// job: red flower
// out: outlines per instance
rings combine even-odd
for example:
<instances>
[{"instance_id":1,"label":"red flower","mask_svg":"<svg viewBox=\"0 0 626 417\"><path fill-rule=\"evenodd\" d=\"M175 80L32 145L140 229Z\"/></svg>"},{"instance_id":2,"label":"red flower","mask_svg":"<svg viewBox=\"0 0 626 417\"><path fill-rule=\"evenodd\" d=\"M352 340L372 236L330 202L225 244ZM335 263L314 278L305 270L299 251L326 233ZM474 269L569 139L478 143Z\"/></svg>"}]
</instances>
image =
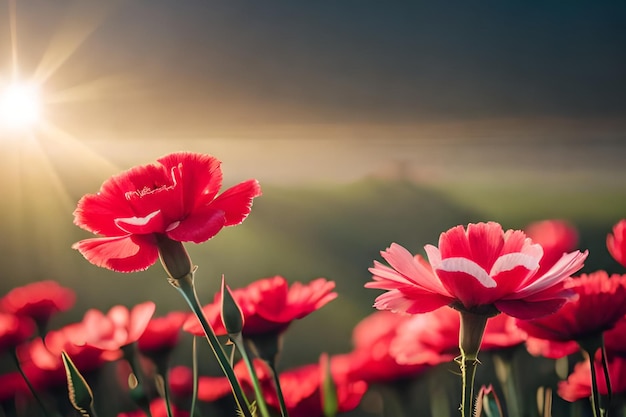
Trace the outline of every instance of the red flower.
<instances>
[{"instance_id":1,"label":"red flower","mask_svg":"<svg viewBox=\"0 0 626 417\"><path fill-rule=\"evenodd\" d=\"M405 322L398 326L396 337L391 342L390 352L399 364L429 364L433 365L454 359L460 354L459 347L460 316L457 311L450 309L439 309L432 312L412 316ZM500 314L491 318L487 322L481 345L481 350L493 350L509 348L523 343L525 339L525 334L515 326L515 319L505 314Z\"/></svg>"},{"instance_id":2,"label":"red flower","mask_svg":"<svg viewBox=\"0 0 626 417\"><path fill-rule=\"evenodd\" d=\"M396 314L386 311L378 311L368 316L356 325L353 331L352 338L354 350L348 354L335 356L332 361L342 362L349 380L362 380L369 383L391 381L406 378L411 378L431 367L428 363L438 363L448 360L448 356L440 360L423 361L419 363L407 364L400 364L391 353L392 344L398 335L398 331L411 317ZM458 345L458 333L454 339Z\"/></svg>"},{"instance_id":3,"label":"red flower","mask_svg":"<svg viewBox=\"0 0 626 417\"><path fill-rule=\"evenodd\" d=\"M72 307L75 301L75 295L73 290L63 287L56 282L51 280L47 280L33 283L15 288L5 295L0 301L0 310L18 315L30 317L38 323L44 324L47 323L51 316L58 312L65 311Z\"/></svg>"},{"instance_id":4,"label":"red flower","mask_svg":"<svg viewBox=\"0 0 626 417\"><path fill-rule=\"evenodd\" d=\"M33 334L35 327L31 319L6 313L0 313L0 352L14 349L27 340Z\"/></svg>"},{"instance_id":5,"label":"red flower","mask_svg":"<svg viewBox=\"0 0 626 417\"><path fill-rule=\"evenodd\" d=\"M151 300L137 305L130 310L126 306L119 305L112 307L106 315L96 309L91 309L86 312L82 322L85 329L85 342L90 345L104 350L115 351L138 340L145 330L155 310L155 305Z\"/></svg>"},{"instance_id":6,"label":"red flower","mask_svg":"<svg viewBox=\"0 0 626 417\"><path fill-rule=\"evenodd\" d=\"M83 372L94 370L99 368L105 361L116 358L97 347L85 345L84 338L87 331L83 322L68 325L60 329L48 332L45 338L45 342L39 338L34 339L20 352L20 356L24 361L30 359L35 366L43 370L54 371L64 371L64 366L61 356L61 352L65 351L70 357L76 366Z\"/></svg>"},{"instance_id":7,"label":"red flower","mask_svg":"<svg viewBox=\"0 0 626 417\"><path fill-rule=\"evenodd\" d=\"M603 270L571 280L568 286L578 294L577 298L567 303L555 313L535 320L518 320L517 325L531 337L561 342L577 341L601 334L605 331L612 328L626 313L626 276L614 275L610 277Z\"/></svg>"},{"instance_id":8,"label":"red flower","mask_svg":"<svg viewBox=\"0 0 626 417\"><path fill-rule=\"evenodd\" d=\"M84 196L79 202L74 214L74 223L87 231L105 236L79 241L72 246L94 265L120 272L132 272L146 269L158 260L157 236L162 235L173 241L201 243L213 237L224 227L241 223L250 212L253 198L262 194L257 180L248 180L233 187L216 197L222 183L220 161L210 155L182 152L168 155L158 159L157 163L136 167L112 177L104 183L98 193Z\"/></svg>"},{"instance_id":9,"label":"red flower","mask_svg":"<svg viewBox=\"0 0 626 417\"><path fill-rule=\"evenodd\" d=\"M431 245L424 246L431 266L420 255L414 256L396 243L381 253L391 267L376 262L371 270L374 282L367 283L365 287L389 290L376 298L375 308L413 314L431 311L446 305L479 313L487 312L491 314L501 311L514 317L529 319L552 313L562 306L573 293L564 287L566 279L581 268L587 255L578 251L564 255L545 274L537 274L543 254L541 246L532 242L522 231L509 230L504 232L498 223L468 224L467 230L462 226L455 227L441 234L438 248Z\"/></svg>"},{"instance_id":10,"label":"red flower","mask_svg":"<svg viewBox=\"0 0 626 417\"><path fill-rule=\"evenodd\" d=\"M573 402L582 399L586 399L590 397L592 392L591 379L591 368L590 363L587 359L586 361L576 364L574 370L568 377L566 381L561 381L558 386L558 392L559 396L568 401ZM608 365L612 390L612 394L621 394L626 393L626 359L617 357L609 360ZM604 376L602 373L602 363L596 359L595 367L599 393L606 396L608 393Z\"/></svg>"},{"instance_id":11,"label":"red flower","mask_svg":"<svg viewBox=\"0 0 626 417\"><path fill-rule=\"evenodd\" d=\"M319 362L285 371L279 377L282 390L289 415L293 417L320 417L324 416L321 391L322 387L323 370ZM349 381L343 373L344 368L340 366L331 357L330 362L330 371L336 391L339 413L344 413L356 409L367 389L367 384L363 381ZM272 389L267 391L265 396L269 405L278 408L277 398Z\"/></svg>"},{"instance_id":12,"label":"red flower","mask_svg":"<svg viewBox=\"0 0 626 417\"><path fill-rule=\"evenodd\" d=\"M137 341L139 350L143 353L148 353L169 352L175 348L180 338L180 331L183 324L189 315L183 312L170 312L166 316L151 319L144 331Z\"/></svg>"},{"instance_id":13,"label":"red flower","mask_svg":"<svg viewBox=\"0 0 626 417\"><path fill-rule=\"evenodd\" d=\"M292 321L303 318L326 304L338 296L333 291L335 283L322 278L316 279L307 284L303 284L296 282L290 286L284 277L278 276L274 277L262 279L256 281L246 287L232 291L233 297L241 308L244 318L244 325L243 332L244 337L269 334L279 334L286 330ZM221 294L217 293L213 303L202 308L217 335L223 335L227 334L221 319ZM197 336L205 335L196 317L191 315L183 329Z\"/></svg>"},{"instance_id":14,"label":"red flower","mask_svg":"<svg viewBox=\"0 0 626 417\"><path fill-rule=\"evenodd\" d=\"M565 221L561 220L545 220L529 224L525 229L526 234L534 243L539 244L543 248L544 254L540 261L540 267L536 274L542 274L551 268L563 255L576 249L578 242L578 232L572 225Z\"/></svg>"},{"instance_id":15,"label":"red flower","mask_svg":"<svg viewBox=\"0 0 626 417\"><path fill-rule=\"evenodd\" d=\"M607 236L607 247L610 253L617 262L626 267L626 218L614 225L612 234L609 233Z\"/></svg>"}]
</instances>

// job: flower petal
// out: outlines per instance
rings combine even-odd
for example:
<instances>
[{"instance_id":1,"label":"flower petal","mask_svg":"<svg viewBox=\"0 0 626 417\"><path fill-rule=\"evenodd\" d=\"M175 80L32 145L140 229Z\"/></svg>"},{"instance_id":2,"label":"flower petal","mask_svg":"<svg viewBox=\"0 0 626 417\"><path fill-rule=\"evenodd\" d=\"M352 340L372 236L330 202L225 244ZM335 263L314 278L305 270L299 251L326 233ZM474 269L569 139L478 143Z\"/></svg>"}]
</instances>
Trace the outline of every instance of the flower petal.
<instances>
[{"instance_id":1,"label":"flower petal","mask_svg":"<svg viewBox=\"0 0 626 417\"><path fill-rule=\"evenodd\" d=\"M155 311L156 307L155 303L151 301L149 301L136 305L130 312L128 327L128 339L134 341L138 340L141 335L143 334Z\"/></svg>"},{"instance_id":2,"label":"flower petal","mask_svg":"<svg viewBox=\"0 0 626 417\"><path fill-rule=\"evenodd\" d=\"M136 217L136 216L125 218L117 218L114 222L120 229L130 234L143 234L158 233L162 232L164 228L163 217L160 210L157 210L143 217Z\"/></svg>"},{"instance_id":3,"label":"flower petal","mask_svg":"<svg viewBox=\"0 0 626 417\"><path fill-rule=\"evenodd\" d=\"M177 184L177 191L181 200L182 206L191 211L195 210L198 206L203 206L209 203L214 199L222 185L222 172L220 167L221 163L218 159L210 155L187 152L179 152L170 154L158 159L158 161L172 177Z\"/></svg>"},{"instance_id":4,"label":"flower petal","mask_svg":"<svg viewBox=\"0 0 626 417\"><path fill-rule=\"evenodd\" d=\"M225 215L223 211L213 209L212 206L206 206L203 210L199 210L180 222L176 222L167 228L166 233L170 239L182 242L191 241L195 243L201 243L206 241L216 235L225 225Z\"/></svg>"},{"instance_id":5,"label":"flower petal","mask_svg":"<svg viewBox=\"0 0 626 417\"><path fill-rule=\"evenodd\" d=\"M158 251L153 235L129 235L125 236L106 238L95 238L83 240L76 243L71 248L77 249L87 260L95 265L119 272L134 272L144 270L154 264L158 258Z\"/></svg>"},{"instance_id":6,"label":"flower petal","mask_svg":"<svg viewBox=\"0 0 626 417\"><path fill-rule=\"evenodd\" d=\"M471 252L471 259L479 265L483 269L487 271L491 269L493 264L498 258L504 245L503 231L500 225L493 222L486 223L470 224L467 227L467 237Z\"/></svg>"},{"instance_id":7,"label":"flower petal","mask_svg":"<svg viewBox=\"0 0 626 417\"><path fill-rule=\"evenodd\" d=\"M551 314L555 312L567 302L567 299L561 298L554 298L541 301L515 300L501 300L494 303L497 309L506 314L524 320L533 319Z\"/></svg>"},{"instance_id":8,"label":"flower petal","mask_svg":"<svg viewBox=\"0 0 626 417\"><path fill-rule=\"evenodd\" d=\"M568 278L573 274L582 268L584 262L588 255L588 251L582 252L577 251L563 255L560 260L553 265L545 274L539 277L533 276L529 278L535 281L527 285L522 284L523 288L518 291L515 295L516 298L520 299L544 290Z\"/></svg>"},{"instance_id":9,"label":"flower petal","mask_svg":"<svg viewBox=\"0 0 626 417\"><path fill-rule=\"evenodd\" d=\"M446 295L450 295L443 286L430 267L419 255L414 256L407 250L399 244L392 243L386 251L381 252L382 257L386 260L393 269L407 278L412 282L430 291Z\"/></svg>"},{"instance_id":10,"label":"flower petal","mask_svg":"<svg viewBox=\"0 0 626 417\"><path fill-rule=\"evenodd\" d=\"M251 210L253 199L261 195L261 189L257 180L249 180L238 184L228 189L218 196L210 205L211 209L223 211L225 216L225 226L229 226L239 224L247 217Z\"/></svg>"},{"instance_id":11,"label":"flower petal","mask_svg":"<svg viewBox=\"0 0 626 417\"><path fill-rule=\"evenodd\" d=\"M374 307L380 310L389 310L395 313L418 314L432 311L449 304L454 300L452 298L410 287L403 290L391 290L378 296L375 300Z\"/></svg>"}]
</instances>

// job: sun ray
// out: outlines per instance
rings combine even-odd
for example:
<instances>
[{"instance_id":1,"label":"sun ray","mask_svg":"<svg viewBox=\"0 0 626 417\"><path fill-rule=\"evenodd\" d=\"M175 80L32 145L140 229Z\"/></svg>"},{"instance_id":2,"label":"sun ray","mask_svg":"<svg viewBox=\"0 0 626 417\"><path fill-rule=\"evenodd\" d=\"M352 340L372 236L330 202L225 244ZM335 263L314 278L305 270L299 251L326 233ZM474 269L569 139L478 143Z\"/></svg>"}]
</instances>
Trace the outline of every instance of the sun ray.
<instances>
[{"instance_id":1,"label":"sun ray","mask_svg":"<svg viewBox=\"0 0 626 417\"><path fill-rule=\"evenodd\" d=\"M60 29L52 38L34 74L34 79L37 83L42 84L52 76L78 49L101 24L108 17L117 9L120 1L82 2L74 2L74 7L70 8Z\"/></svg>"},{"instance_id":2,"label":"sun ray","mask_svg":"<svg viewBox=\"0 0 626 417\"><path fill-rule=\"evenodd\" d=\"M82 101L87 101L96 100L104 98L126 96L136 94L136 86L133 85L134 81L128 77L121 75L108 75L61 90L50 92L47 96L46 103L51 104L55 104Z\"/></svg>"}]
</instances>

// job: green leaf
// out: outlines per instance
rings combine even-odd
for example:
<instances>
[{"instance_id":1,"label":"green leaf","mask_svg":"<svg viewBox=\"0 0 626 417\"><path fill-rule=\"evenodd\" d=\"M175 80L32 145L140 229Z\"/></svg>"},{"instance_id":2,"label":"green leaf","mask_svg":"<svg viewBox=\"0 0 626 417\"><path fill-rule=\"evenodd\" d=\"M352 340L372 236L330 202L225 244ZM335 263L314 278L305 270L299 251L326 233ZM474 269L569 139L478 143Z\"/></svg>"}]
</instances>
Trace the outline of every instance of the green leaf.
<instances>
[{"instance_id":1,"label":"green leaf","mask_svg":"<svg viewBox=\"0 0 626 417\"><path fill-rule=\"evenodd\" d=\"M498 399L492 386L490 385L486 387L482 386L480 390L476 401L475 408L474 417L503 417L503 413Z\"/></svg>"},{"instance_id":2,"label":"green leaf","mask_svg":"<svg viewBox=\"0 0 626 417\"><path fill-rule=\"evenodd\" d=\"M93 394L91 389L84 378L65 351L62 351L62 358L66 373L69 396L70 401L74 408L85 417L94 417L93 408Z\"/></svg>"}]
</instances>

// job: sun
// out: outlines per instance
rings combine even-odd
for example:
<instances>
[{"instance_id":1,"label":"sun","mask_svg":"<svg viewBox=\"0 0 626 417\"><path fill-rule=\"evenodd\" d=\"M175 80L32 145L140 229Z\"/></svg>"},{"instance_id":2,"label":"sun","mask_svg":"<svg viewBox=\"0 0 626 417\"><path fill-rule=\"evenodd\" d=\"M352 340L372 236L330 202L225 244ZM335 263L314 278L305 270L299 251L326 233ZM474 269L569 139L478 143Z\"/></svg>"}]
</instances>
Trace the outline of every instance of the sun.
<instances>
[{"instance_id":1,"label":"sun","mask_svg":"<svg viewBox=\"0 0 626 417\"><path fill-rule=\"evenodd\" d=\"M6 129L13 130L20 130L29 129L35 127L40 120L41 116L41 102L39 90L36 85L20 82L13 82L3 88L0 92L0 126Z\"/></svg>"}]
</instances>

